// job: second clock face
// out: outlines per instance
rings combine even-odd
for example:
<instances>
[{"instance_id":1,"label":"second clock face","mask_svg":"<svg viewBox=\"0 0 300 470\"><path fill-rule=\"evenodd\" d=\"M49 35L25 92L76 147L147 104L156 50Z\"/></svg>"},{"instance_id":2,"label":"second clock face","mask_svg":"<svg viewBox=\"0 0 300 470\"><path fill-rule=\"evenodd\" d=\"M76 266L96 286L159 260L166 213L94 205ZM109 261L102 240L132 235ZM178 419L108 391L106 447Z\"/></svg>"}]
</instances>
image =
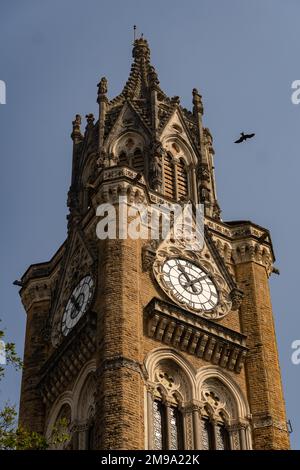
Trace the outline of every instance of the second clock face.
<instances>
[{"instance_id":1,"label":"second clock face","mask_svg":"<svg viewBox=\"0 0 300 470\"><path fill-rule=\"evenodd\" d=\"M162 273L163 281L174 298L180 303L187 304L192 310L208 312L212 310L217 306L219 298L216 286L206 272L202 270L199 266L187 260L178 258L174 258L166 261L162 268Z\"/></svg>"},{"instance_id":2,"label":"second clock face","mask_svg":"<svg viewBox=\"0 0 300 470\"><path fill-rule=\"evenodd\" d=\"M94 290L94 282L91 276L87 276L83 277L73 291L69 299L67 304L63 315L61 328L64 336L67 336L71 329L76 325L79 320L86 312L91 302Z\"/></svg>"}]
</instances>

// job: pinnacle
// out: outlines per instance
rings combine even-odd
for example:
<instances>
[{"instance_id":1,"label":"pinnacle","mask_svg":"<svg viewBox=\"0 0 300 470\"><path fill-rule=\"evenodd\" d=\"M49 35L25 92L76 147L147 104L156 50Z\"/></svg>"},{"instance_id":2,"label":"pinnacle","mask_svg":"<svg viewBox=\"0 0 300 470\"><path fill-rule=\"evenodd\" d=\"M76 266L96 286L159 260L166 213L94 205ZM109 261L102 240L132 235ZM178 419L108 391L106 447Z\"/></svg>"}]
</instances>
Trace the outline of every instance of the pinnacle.
<instances>
[{"instance_id":1,"label":"pinnacle","mask_svg":"<svg viewBox=\"0 0 300 470\"><path fill-rule=\"evenodd\" d=\"M150 61L150 49L147 40L142 37L135 40L133 46L132 56L133 56L135 60L144 59L148 62Z\"/></svg>"}]
</instances>

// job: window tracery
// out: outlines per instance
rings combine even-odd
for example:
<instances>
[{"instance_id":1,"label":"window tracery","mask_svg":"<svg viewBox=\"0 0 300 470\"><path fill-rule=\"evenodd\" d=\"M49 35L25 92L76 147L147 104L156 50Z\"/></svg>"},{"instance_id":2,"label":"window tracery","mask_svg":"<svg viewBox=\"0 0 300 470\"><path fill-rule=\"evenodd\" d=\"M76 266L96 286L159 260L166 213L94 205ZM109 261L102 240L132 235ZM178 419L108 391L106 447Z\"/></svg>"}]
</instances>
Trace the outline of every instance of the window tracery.
<instances>
[{"instance_id":1,"label":"window tracery","mask_svg":"<svg viewBox=\"0 0 300 470\"><path fill-rule=\"evenodd\" d=\"M250 429L245 412L247 408L242 397L233 396L234 390L226 385L226 376L222 382L222 373L216 371L215 376L212 374L204 380L196 380L196 373L192 370L186 371L177 363L170 358L161 358L150 371L149 380L148 400L152 403L151 407L146 408L152 412L147 416L149 448L158 450L169 449L173 450L178 449L226 450L247 449L251 448L251 438ZM176 353L172 352L172 356L176 357ZM201 377L201 368L199 373Z\"/></svg>"}]
</instances>

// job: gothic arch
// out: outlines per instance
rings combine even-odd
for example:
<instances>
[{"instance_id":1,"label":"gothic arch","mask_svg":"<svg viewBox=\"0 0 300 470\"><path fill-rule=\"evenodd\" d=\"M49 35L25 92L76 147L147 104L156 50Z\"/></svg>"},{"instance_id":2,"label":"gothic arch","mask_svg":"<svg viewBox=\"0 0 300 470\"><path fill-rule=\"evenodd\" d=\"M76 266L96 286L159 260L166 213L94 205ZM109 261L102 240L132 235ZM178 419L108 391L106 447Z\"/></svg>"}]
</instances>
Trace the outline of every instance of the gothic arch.
<instances>
[{"instance_id":1,"label":"gothic arch","mask_svg":"<svg viewBox=\"0 0 300 470\"><path fill-rule=\"evenodd\" d=\"M196 378L197 399L201 400L201 392L205 384L207 384L209 380L216 380L220 382L228 391L232 397L234 401L234 407L233 411L235 415L234 418L239 418L246 419L250 416L250 411L249 406L246 400L242 391L236 382L234 382L230 376L226 372L215 366L206 366L199 369L197 373Z\"/></svg>"},{"instance_id":2,"label":"gothic arch","mask_svg":"<svg viewBox=\"0 0 300 470\"><path fill-rule=\"evenodd\" d=\"M180 200L191 199L196 195L195 174L195 170L197 163L195 155L186 141L177 135L169 134L163 139L162 144L165 150L164 156L162 160L162 184L164 194L172 199Z\"/></svg>"},{"instance_id":3,"label":"gothic arch","mask_svg":"<svg viewBox=\"0 0 300 470\"><path fill-rule=\"evenodd\" d=\"M169 440L170 435L178 436L179 428L174 428L174 413L180 413L182 418L182 435L185 449L251 449L251 435L249 422L250 410L242 390L230 375L216 366L204 366L197 371L193 366L184 356L171 348L158 348L147 354L144 362L146 373L145 401L146 413L145 445L148 449L181 449ZM167 423L164 432L163 422ZM173 419L168 421L172 412Z\"/></svg>"},{"instance_id":4,"label":"gothic arch","mask_svg":"<svg viewBox=\"0 0 300 470\"><path fill-rule=\"evenodd\" d=\"M67 404L70 408L70 432L72 435L74 444L77 448L84 449L86 445L86 435L89 425L94 414L94 395L96 390L96 386L94 376L96 369L96 362L94 358L83 367L72 389L61 394L53 405L49 414L49 418L45 434L46 438L49 439L62 407Z\"/></svg>"},{"instance_id":5,"label":"gothic arch","mask_svg":"<svg viewBox=\"0 0 300 470\"><path fill-rule=\"evenodd\" d=\"M109 152L113 157L116 162L121 158L121 163L133 167L138 159L138 170L145 170L145 158L143 158L143 169L142 167L141 156L144 157L144 153L146 146L146 137L139 132L130 130L122 133L113 141L109 147Z\"/></svg>"},{"instance_id":6,"label":"gothic arch","mask_svg":"<svg viewBox=\"0 0 300 470\"><path fill-rule=\"evenodd\" d=\"M222 449L251 449L252 446L249 420L250 414L250 409L243 392L230 375L216 366L206 366L199 369L196 376L197 391L196 400L201 403L201 419L200 419L202 439L201 447L205 449L213 448ZM211 422L211 430L213 437L213 447L210 447L211 442L206 424Z\"/></svg>"},{"instance_id":7,"label":"gothic arch","mask_svg":"<svg viewBox=\"0 0 300 470\"><path fill-rule=\"evenodd\" d=\"M188 389L187 398L195 394L196 386L195 379L195 375L196 371L192 365L179 353L175 350L171 348L157 348L149 353L146 357L144 362L146 370L148 374L148 378L149 382L155 383L156 379L156 375L157 369L160 364L165 365L170 365L174 364L184 375L186 379Z\"/></svg>"},{"instance_id":8,"label":"gothic arch","mask_svg":"<svg viewBox=\"0 0 300 470\"><path fill-rule=\"evenodd\" d=\"M191 165L197 166L197 159L195 154L190 144L183 138L177 134L172 133L165 136L162 140L162 144L165 149L173 154L173 156L178 156L178 158L183 157L189 167ZM174 143L178 148L174 147Z\"/></svg>"},{"instance_id":9,"label":"gothic arch","mask_svg":"<svg viewBox=\"0 0 300 470\"><path fill-rule=\"evenodd\" d=\"M56 423L59 417L59 415L63 407L66 405L70 407L70 409L71 423L74 419L74 412L72 396L72 392L71 391L67 391L60 395L53 405L50 413L48 422L46 427L45 436L48 441L51 437L51 434Z\"/></svg>"},{"instance_id":10,"label":"gothic arch","mask_svg":"<svg viewBox=\"0 0 300 470\"><path fill-rule=\"evenodd\" d=\"M155 449L161 449L166 448L172 450L178 450L186 448L192 449L191 431L192 423L192 419L191 415L185 413L186 406L190 403L195 392L195 370L181 354L170 348L158 348L148 354L144 362L148 377L145 396L147 413L145 419L146 424L145 435L145 442L146 448Z\"/></svg>"},{"instance_id":11,"label":"gothic arch","mask_svg":"<svg viewBox=\"0 0 300 470\"><path fill-rule=\"evenodd\" d=\"M77 378L73 388L72 396L73 398L73 402L78 403L79 403L80 395L82 391L88 377L96 371L96 363L95 359L90 360L92 361L87 362L81 371ZM76 418L78 418L78 409L76 412Z\"/></svg>"}]
</instances>

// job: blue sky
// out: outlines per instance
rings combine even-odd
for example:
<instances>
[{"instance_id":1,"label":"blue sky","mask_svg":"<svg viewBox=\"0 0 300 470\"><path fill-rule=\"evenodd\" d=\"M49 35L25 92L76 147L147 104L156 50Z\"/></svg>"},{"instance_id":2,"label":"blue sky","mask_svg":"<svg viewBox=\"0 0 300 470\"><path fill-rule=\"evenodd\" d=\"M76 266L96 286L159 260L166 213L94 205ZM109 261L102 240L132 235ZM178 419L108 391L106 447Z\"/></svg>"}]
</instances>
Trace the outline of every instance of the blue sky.
<instances>
[{"instance_id":1,"label":"blue sky","mask_svg":"<svg viewBox=\"0 0 300 470\"><path fill-rule=\"evenodd\" d=\"M192 89L196 86L202 94L205 108L204 123L210 128L214 138L217 189L224 220L247 219L270 229L281 275L271 277L271 289L288 417L292 423L294 431L291 436L293 448L300 448L300 410L298 402L300 367L291 363L291 342L300 338L300 327L298 299L300 254L297 244L299 229L300 107L291 103L291 83L300 78L299 58L300 52L299 28L300 4L299 0L204 0L124 1L68 0L60 1L14 0L0 3L0 79L7 83L7 105L0 105L0 206L2 221L0 236L0 288L1 302L0 315L6 328L8 339L16 341L18 351L22 355L25 324L25 315L13 281L21 276L29 264L49 259L66 237L66 196L70 182L72 144L70 139L71 123L76 114L97 113L96 85L103 74L108 78L110 98L119 92L128 76L131 60L132 27L135 23L150 42L153 63L158 71L161 86L169 96L179 95L184 106L191 109ZM12 402L18 402L20 375L9 371L0 393L0 403L9 397ZM234 145L233 141L242 130L256 132L256 138L244 145Z\"/></svg>"}]
</instances>

